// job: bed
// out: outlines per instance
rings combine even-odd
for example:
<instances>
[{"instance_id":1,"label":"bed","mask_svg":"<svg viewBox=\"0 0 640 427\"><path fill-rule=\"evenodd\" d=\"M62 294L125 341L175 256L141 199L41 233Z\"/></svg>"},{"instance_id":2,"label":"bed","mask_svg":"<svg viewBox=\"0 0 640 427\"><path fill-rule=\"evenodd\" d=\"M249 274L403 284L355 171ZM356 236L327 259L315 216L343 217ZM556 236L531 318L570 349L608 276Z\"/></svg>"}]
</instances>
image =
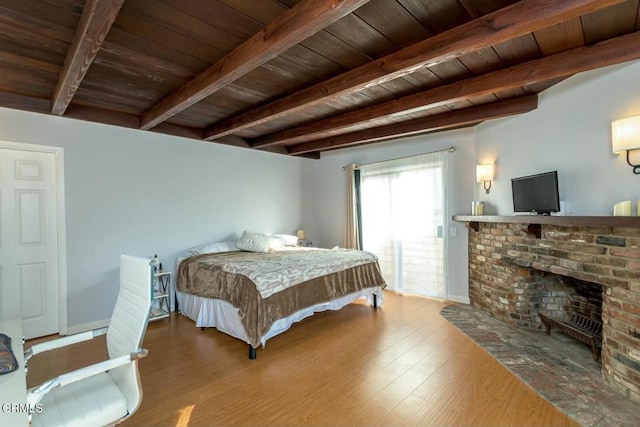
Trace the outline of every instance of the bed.
<instances>
[{"instance_id":1,"label":"bed","mask_svg":"<svg viewBox=\"0 0 640 427\"><path fill-rule=\"evenodd\" d=\"M380 272L376 256L368 252L336 248L324 249L283 246L265 251L238 250L232 242L223 242L206 247L203 253L197 251L191 256L178 259L176 286L176 296L180 312L195 321L197 328L213 327L248 344L250 359L256 358L256 350L260 345L265 346L267 340L289 329L292 324L321 311L340 309L358 299L364 298L376 308L382 305L385 283Z\"/></svg>"}]
</instances>

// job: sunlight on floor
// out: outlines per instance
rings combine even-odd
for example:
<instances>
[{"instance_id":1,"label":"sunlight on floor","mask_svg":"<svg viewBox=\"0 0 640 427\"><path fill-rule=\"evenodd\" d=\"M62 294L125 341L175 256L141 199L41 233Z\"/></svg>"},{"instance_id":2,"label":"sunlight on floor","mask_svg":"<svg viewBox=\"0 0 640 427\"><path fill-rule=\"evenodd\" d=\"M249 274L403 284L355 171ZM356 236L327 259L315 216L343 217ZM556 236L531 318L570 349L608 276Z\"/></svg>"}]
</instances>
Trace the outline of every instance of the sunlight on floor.
<instances>
[{"instance_id":1,"label":"sunlight on floor","mask_svg":"<svg viewBox=\"0 0 640 427\"><path fill-rule=\"evenodd\" d=\"M196 405L192 405L190 406L185 408L181 410L180 411L180 416L176 424L176 427L187 427L191 418L191 415L195 406Z\"/></svg>"}]
</instances>

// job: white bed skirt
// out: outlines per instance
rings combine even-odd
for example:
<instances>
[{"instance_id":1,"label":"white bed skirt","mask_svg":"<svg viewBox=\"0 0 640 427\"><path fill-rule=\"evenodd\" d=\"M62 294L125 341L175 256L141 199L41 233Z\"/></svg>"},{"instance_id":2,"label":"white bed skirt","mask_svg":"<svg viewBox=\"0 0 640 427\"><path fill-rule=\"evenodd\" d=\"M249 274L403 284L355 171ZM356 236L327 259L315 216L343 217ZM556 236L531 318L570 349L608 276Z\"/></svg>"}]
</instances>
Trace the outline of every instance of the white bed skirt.
<instances>
[{"instance_id":1,"label":"white bed skirt","mask_svg":"<svg viewBox=\"0 0 640 427\"><path fill-rule=\"evenodd\" d=\"M249 343L244 327L241 323L237 308L233 307L230 303L219 299L209 299L176 291L177 298L180 312L195 321L197 327L213 327L222 332ZM267 340L289 329L293 323L298 322L318 312L329 310L338 310L358 299L363 298L373 305L373 294L377 295L377 306L381 307L384 299L381 287L377 287L359 291L328 302L318 304L301 310L288 317L277 320L261 339L261 345L265 346Z\"/></svg>"}]
</instances>

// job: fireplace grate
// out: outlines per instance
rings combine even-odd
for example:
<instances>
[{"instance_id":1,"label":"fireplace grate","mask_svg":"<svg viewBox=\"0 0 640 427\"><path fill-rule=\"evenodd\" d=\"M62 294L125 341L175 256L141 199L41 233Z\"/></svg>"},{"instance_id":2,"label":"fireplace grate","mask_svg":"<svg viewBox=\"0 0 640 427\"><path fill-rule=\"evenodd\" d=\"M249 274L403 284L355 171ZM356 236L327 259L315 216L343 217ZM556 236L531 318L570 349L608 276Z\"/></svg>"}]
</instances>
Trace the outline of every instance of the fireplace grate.
<instances>
[{"instance_id":1,"label":"fireplace grate","mask_svg":"<svg viewBox=\"0 0 640 427\"><path fill-rule=\"evenodd\" d=\"M562 333L577 339L591 347L593 360L600 362L602 342L602 323L596 320L587 317L577 313L571 313L568 319L563 319L553 318L539 312L540 319L545 326L547 335L550 335L551 329L555 329Z\"/></svg>"}]
</instances>

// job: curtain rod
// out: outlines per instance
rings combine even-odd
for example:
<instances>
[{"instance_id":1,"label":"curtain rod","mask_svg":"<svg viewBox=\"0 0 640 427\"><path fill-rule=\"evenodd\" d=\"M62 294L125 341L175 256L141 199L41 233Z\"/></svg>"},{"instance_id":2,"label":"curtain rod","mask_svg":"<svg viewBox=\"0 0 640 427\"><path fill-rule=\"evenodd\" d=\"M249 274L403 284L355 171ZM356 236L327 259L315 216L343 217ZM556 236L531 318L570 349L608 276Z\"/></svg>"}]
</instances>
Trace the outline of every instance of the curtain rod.
<instances>
[{"instance_id":1,"label":"curtain rod","mask_svg":"<svg viewBox=\"0 0 640 427\"><path fill-rule=\"evenodd\" d=\"M456 147L452 146L447 149L436 150L434 151L419 154L401 157L381 161L362 164L356 164L356 168L360 167L361 166L371 165L379 163L404 159L428 154L432 154L442 152L456 152ZM348 165L342 167L344 171L346 169Z\"/></svg>"}]
</instances>

